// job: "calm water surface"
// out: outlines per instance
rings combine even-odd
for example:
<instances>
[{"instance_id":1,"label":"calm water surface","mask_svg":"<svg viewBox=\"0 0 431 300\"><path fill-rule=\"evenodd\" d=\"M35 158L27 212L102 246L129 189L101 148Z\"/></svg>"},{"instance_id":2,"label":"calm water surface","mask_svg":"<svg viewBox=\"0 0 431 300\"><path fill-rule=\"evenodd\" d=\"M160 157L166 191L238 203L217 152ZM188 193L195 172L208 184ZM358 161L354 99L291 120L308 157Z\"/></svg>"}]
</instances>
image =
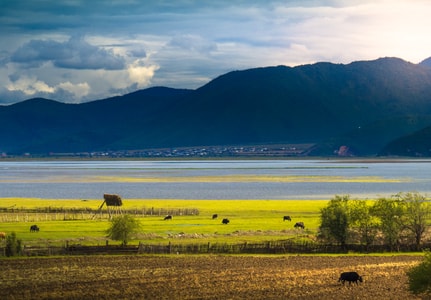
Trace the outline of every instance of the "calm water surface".
<instances>
[{"instance_id":1,"label":"calm water surface","mask_svg":"<svg viewBox=\"0 0 431 300\"><path fill-rule=\"evenodd\" d=\"M0 197L30 197L54 199L101 199L104 193L114 193L126 198L187 199L329 199L336 195L348 194L355 198L373 198L381 196L388 196L401 192L415 191L431 196L431 160L377 161L287 160L220 160L210 161L40 161L0 162ZM210 178L215 176L219 178L234 178L239 175L245 178L256 176L281 178L296 176L305 178L304 182L281 182L276 180L262 181L210 180L210 182L200 182L188 179L201 177ZM323 178L339 178L336 180L327 180Z\"/></svg>"}]
</instances>

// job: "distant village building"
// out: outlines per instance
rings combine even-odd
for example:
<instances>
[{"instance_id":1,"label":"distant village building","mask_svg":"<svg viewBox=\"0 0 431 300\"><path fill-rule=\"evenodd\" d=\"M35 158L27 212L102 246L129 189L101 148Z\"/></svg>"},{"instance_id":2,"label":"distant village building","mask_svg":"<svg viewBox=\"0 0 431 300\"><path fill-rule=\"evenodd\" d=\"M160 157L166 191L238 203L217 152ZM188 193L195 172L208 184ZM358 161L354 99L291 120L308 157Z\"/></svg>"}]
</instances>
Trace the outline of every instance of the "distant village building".
<instances>
[{"instance_id":1,"label":"distant village building","mask_svg":"<svg viewBox=\"0 0 431 300\"><path fill-rule=\"evenodd\" d=\"M353 154L349 147L344 145L342 145L342 147L341 145L336 153L339 156L345 156L343 157L349 156L353 156Z\"/></svg>"}]
</instances>

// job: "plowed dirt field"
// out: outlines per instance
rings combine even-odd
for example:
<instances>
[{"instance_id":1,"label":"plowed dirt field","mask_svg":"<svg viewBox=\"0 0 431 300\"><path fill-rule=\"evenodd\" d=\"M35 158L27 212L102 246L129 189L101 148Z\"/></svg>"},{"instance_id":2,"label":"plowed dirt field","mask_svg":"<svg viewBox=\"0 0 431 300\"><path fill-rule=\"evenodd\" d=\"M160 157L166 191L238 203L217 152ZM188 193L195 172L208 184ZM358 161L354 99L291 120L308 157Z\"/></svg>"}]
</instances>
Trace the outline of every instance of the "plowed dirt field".
<instances>
[{"instance_id":1,"label":"plowed dirt field","mask_svg":"<svg viewBox=\"0 0 431 300\"><path fill-rule=\"evenodd\" d=\"M420 256L304 256L192 256L176 255L174 256L93 256L38 258L0 259L0 299L224 299L405 299L419 299L407 291L407 283L406 270L423 260ZM340 272L352 270L364 275L364 282L358 285L342 285L338 280Z\"/></svg>"}]
</instances>

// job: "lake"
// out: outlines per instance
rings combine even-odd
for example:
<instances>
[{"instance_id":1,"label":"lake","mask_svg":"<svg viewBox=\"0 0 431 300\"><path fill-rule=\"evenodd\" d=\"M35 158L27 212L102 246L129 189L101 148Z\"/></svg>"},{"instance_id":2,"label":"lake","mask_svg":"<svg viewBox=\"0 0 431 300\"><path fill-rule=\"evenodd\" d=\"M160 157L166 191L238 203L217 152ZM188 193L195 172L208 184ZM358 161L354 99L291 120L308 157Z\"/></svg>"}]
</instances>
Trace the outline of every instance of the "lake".
<instances>
[{"instance_id":1,"label":"lake","mask_svg":"<svg viewBox=\"0 0 431 300\"><path fill-rule=\"evenodd\" d=\"M54 199L102 199L104 193L118 194L125 199L258 199L330 199L335 195L349 194L353 198L365 198L388 197L399 192L417 191L428 196L431 192L431 160L325 160L206 160L150 161L144 160L128 161L0 161L0 197L24 197Z\"/></svg>"}]
</instances>

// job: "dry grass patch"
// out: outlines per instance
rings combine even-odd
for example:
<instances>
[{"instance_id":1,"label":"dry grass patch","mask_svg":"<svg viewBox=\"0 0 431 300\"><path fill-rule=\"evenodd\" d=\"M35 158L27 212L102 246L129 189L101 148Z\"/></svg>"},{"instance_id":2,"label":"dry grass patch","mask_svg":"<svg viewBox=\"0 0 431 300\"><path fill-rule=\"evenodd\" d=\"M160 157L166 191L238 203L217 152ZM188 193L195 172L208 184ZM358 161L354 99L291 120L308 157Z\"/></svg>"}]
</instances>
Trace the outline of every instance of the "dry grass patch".
<instances>
[{"instance_id":1,"label":"dry grass patch","mask_svg":"<svg viewBox=\"0 0 431 300\"><path fill-rule=\"evenodd\" d=\"M421 257L409 255L399 256L228 256L220 255L190 256L176 255L174 256L108 256L20 259L6 259L0 260L1 299L175 299L374 299L417 299L407 291L407 283L406 270L421 261ZM343 285L337 282L340 271L355 270L364 275L364 283L357 285Z\"/></svg>"}]
</instances>

